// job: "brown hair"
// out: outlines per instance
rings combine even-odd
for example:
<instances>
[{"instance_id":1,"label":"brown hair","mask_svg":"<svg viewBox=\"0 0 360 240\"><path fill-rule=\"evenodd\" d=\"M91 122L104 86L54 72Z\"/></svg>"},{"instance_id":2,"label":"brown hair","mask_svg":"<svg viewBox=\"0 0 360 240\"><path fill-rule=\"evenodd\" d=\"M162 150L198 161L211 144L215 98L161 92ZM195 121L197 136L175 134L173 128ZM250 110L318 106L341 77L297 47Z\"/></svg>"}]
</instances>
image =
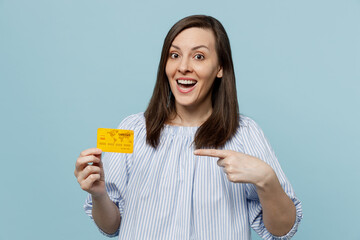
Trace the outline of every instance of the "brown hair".
<instances>
[{"instance_id":1,"label":"brown hair","mask_svg":"<svg viewBox=\"0 0 360 240\"><path fill-rule=\"evenodd\" d=\"M157 75L157 79L151 100L145 113L147 137L147 143L156 148L159 144L161 132L166 122L170 117L172 113L176 112L175 105L175 100L171 92L168 80L165 71L166 65L169 55L169 50L173 41L179 33L186 29L194 27L213 30L216 42L215 45L218 58L219 64L223 69L223 77L215 79L212 92L212 104L213 110L211 115L198 129L195 136L194 143L196 148L207 148L205 147L218 148L224 146L227 141L234 135L239 125L239 114L234 70L229 39L225 30L221 23L216 19L210 16L200 15L193 15L182 19L175 24L169 31L164 41Z\"/></svg>"}]
</instances>

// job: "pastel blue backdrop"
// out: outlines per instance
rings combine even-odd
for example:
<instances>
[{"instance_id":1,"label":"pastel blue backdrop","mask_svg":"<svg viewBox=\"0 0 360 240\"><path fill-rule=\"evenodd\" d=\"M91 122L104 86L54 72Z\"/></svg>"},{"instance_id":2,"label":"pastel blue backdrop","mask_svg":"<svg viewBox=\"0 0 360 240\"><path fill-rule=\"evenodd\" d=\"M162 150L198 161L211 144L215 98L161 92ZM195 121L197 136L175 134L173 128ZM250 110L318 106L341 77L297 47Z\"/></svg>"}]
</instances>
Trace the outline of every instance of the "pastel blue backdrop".
<instances>
[{"instance_id":1,"label":"pastel blue backdrop","mask_svg":"<svg viewBox=\"0 0 360 240\"><path fill-rule=\"evenodd\" d=\"M98 127L114 128L125 116L145 110L153 90L163 40L170 27L182 17L200 13L214 16L222 22L230 36L237 79L237 88L241 112L255 119L263 129L276 152L280 162L303 204L304 218L295 239L340 239L359 240L360 151L360 0L311 0L197 1L189 0L177 1L159 0L155 1L35 0L31 1L0 0L0 79L1 149L0 240L41 239L105 239L81 209L87 193L81 191L73 174L76 158L82 150L96 145L96 132Z\"/></svg>"}]
</instances>

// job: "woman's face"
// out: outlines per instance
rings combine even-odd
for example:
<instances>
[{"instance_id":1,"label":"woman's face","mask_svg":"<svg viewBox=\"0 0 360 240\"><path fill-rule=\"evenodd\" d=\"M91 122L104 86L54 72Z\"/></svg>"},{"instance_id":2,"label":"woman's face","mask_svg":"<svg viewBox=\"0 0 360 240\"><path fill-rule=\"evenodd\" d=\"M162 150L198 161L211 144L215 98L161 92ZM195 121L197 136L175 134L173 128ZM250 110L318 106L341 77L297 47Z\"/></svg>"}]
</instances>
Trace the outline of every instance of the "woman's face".
<instances>
[{"instance_id":1,"label":"woman's face","mask_svg":"<svg viewBox=\"0 0 360 240\"><path fill-rule=\"evenodd\" d=\"M176 109L182 108L194 110L202 108L211 108L211 92L215 77L222 78L222 67L219 66L217 53L215 47L215 38L212 30L199 28L189 28L179 33L172 43L170 49L165 71L168 78L171 90L175 98Z\"/></svg>"}]
</instances>

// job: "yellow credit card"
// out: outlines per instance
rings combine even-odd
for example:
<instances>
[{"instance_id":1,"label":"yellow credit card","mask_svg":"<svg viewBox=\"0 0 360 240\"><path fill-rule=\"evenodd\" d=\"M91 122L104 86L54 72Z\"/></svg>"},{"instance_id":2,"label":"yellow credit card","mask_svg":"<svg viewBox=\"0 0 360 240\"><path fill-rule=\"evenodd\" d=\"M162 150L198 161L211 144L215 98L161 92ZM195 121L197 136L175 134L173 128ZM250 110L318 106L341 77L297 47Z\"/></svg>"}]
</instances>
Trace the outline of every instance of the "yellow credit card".
<instances>
[{"instance_id":1,"label":"yellow credit card","mask_svg":"<svg viewBox=\"0 0 360 240\"><path fill-rule=\"evenodd\" d=\"M113 129L105 128L99 128L97 132L97 148L101 149L104 152L109 152L128 153L132 153L133 149L134 131L130 130Z\"/></svg>"}]
</instances>

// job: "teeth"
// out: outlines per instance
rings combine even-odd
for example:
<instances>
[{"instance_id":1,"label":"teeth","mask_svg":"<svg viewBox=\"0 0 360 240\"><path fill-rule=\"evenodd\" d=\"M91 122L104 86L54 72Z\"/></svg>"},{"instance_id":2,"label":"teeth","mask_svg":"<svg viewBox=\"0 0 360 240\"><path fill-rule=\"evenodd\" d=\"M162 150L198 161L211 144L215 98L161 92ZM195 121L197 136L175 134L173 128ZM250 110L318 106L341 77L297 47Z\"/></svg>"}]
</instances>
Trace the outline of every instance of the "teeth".
<instances>
[{"instance_id":1,"label":"teeth","mask_svg":"<svg viewBox=\"0 0 360 240\"><path fill-rule=\"evenodd\" d=\"M181 79L177 80L178 83L186 85L184 84L194 84L197 82L194 80L182 80Z\"/></svg>"}]
</instances>

